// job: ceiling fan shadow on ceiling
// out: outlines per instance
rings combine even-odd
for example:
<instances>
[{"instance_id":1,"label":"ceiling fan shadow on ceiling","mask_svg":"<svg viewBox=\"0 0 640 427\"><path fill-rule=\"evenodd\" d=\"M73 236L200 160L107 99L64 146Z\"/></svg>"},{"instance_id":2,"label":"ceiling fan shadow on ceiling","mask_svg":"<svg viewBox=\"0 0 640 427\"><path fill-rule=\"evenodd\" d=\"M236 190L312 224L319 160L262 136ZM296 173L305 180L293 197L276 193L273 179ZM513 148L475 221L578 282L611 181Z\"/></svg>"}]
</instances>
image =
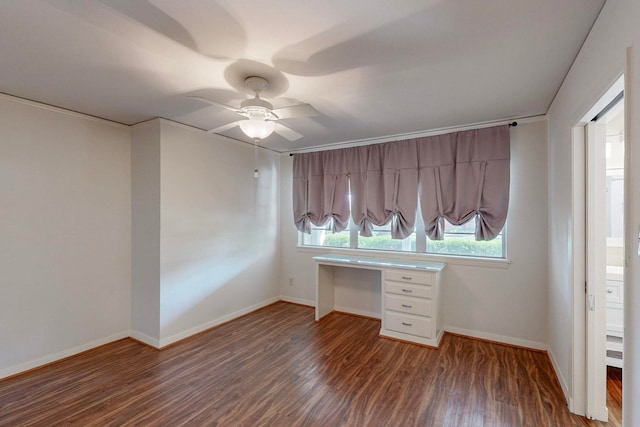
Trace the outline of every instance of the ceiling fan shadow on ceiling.
<instances>
[{"instance_id":1,"label":"ceiling fan shadow on ceiling","mask_svg":"<svg viewBox=\"0 0 640 427\"><path fill-rule=\"evenodd\" d=\"M274 109L272 104L260 97L260 93L267 89L269 83L265 78L257 76L251 76L246 78L244 82L246 87L253 91L254 97L242 101L239 108L231 106L198 96L189 97L226 109L246 118L209 130L210 133L221 133L238 125L243 133L256 142L266 138L274 132L290 141L295 141L303 137L303 135L278 122L278 120L301 117L309 117L318 115L317 110L309 104L303 103L281 108Z\"/></svg>"}]
</instances>

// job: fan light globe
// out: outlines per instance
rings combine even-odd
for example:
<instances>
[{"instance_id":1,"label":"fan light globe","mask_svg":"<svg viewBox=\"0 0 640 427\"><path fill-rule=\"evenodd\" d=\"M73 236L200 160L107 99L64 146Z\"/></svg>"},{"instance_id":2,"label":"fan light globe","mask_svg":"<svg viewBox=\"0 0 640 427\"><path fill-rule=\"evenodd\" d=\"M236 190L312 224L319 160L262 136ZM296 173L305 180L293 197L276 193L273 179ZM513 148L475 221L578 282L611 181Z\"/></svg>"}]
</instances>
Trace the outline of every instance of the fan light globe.
<instances>
[{"instance_id":1,"label":"fan light globe","mask_svg":"<svg viewBox=\"0 0 640 427\"><path fill-rule=\"evenodd\" d=\"M276 123L273 121L268 121L257 119L249 119L247 120L242 120L239 122L239 126L244 133L250 138L256 140L260 140L266 138L271 135L275 128Z\"/></svg>"}]
</instances>

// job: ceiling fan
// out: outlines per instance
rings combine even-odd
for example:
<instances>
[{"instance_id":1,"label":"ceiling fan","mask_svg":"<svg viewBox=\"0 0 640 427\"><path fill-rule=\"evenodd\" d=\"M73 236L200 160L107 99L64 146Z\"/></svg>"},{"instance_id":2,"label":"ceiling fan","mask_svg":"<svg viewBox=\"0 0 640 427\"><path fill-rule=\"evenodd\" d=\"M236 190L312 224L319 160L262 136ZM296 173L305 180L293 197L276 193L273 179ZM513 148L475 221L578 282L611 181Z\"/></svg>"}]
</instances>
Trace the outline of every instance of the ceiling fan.
<instances>
[{"instance_id":1,"label":"ceiling fan","mask_svg":"<svg viewBox=\"0 0 640 427\"><path fill-rule=\"evenodd\" d=\"M318 114L317 110L309 104L304 103L282 108L274 109L272 104L260 97L260 93L268 88L269 83L265 78L257 76L251 76L244 79L245 86L254 92L254 97L242 101L239 108L220 103L203 97L195 96L191 97L228 110L247 118L245 119L230 123L208 131L212 133L220 133L237 126L249 137L256 142L265 138L275 132L290 141L299 139L304 136L277 121L283 119L314 116Z\"/></svg>"}]
</instances>

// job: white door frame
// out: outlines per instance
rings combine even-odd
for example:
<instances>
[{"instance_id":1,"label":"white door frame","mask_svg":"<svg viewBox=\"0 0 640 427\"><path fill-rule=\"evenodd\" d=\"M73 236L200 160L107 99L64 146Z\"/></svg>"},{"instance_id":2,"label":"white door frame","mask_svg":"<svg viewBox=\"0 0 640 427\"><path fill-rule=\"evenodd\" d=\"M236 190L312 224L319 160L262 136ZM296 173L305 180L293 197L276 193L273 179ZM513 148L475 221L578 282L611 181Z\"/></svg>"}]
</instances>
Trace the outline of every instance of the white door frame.
<instances>
[{"instance_id":1,"label":"white door frame","mask_svg":"<svg viewBox=\"0 0 640 427\"><path fill-rule=\"evenodd\" d=\"M605 155L606 127L602 124L591 122L586 125L586 203L586 322L586 400L585 415L589 418L608 422L608 411L606 405L606 285L606 214L605 210L606 184L606 159Z\"/></svg>"},{"instance_id":2,"label":"white door frame","mask_svg":"<svg viewBox=\"0 0 640 427\"><path fill-rule=\"evenodd\" d=\"M575 126L572 131L572 223L570 247L572 266L573 301L571 363L570 368L571 388L572 392L570 397L569 408L572 412L579 414L587 414L587 395L589 388L587 382L587 312L586 308L587 302L585 287L587 274L586 229L586 191L587 187L586 176L586 124L600 112L624 89L624 78L622 73L611 86ZM592 408L589 413L594 413Z\"/></svg>"},{"instance_id":3,"label":"white door frame","mask_svg":"<svg viewBox=\"0 0 640 427\"><path fill-rule=\"evenodd\" d=\"M586 275L586 160L585 129L584 125L573 127L572 132L572 223L571 237L572 276L573 288L572 297L573 301L572 332L573 343L571 349L572 353L571 357L570 372L572 394L568 403L570 411L579 414L586 414L586 292L585 287Z\"/></svg>"}]
</instances>

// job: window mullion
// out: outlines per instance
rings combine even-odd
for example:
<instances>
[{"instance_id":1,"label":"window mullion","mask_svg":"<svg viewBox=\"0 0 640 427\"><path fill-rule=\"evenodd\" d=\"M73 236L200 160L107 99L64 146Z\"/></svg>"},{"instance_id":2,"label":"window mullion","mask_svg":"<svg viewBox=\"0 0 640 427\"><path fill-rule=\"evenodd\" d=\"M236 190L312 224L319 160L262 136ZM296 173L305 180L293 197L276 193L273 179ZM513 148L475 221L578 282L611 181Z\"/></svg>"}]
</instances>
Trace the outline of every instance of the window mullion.
<instances>
[{"instance_id":1,"label":"window mullion","mask_svg":"<svg viewBox=\"0 0 640 427\"><path fill-rule=\"evenodd\" d=\"M350 219L350 248L353 249L357 249L358 245L357 246L358 240L358 230L355 224L351 218Z\"/></svg>"},{"instance_id":2,"label":"window mullion","mask_svg":"<svg viewBox=\"0 0 640 427\"><path fill-rule=\"evenodd\" d=\"M416 226L415 230L416 236L416 253L427 253L426 240L426 232L424 222L422 216L420 206L419 202L416 215Z\"/></svg>"},{"instance_id":3,"label":"window mullion","mask_svg":"<svg viewBox=\"0 0 640 427\"><path fill-rule=\"evenodd\" d=\"M502 257L506 259L507 253L507 225L506 222L503 228L500 233L501 234L502 246Z\"/></svg>"}]
</instances>

